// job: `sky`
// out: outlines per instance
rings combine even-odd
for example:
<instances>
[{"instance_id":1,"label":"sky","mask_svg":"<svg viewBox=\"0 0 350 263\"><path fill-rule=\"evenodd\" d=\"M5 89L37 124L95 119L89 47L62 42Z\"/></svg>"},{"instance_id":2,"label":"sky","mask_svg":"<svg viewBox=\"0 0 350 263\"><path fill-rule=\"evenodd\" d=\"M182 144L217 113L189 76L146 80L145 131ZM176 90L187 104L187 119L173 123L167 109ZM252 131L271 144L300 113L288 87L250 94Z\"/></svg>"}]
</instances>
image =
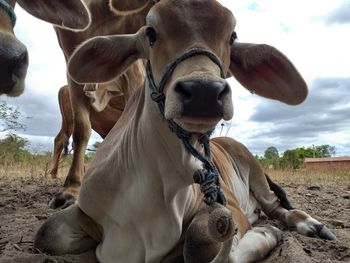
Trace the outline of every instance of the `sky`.
<instances>
[{"instance_id":1,"label":"sky","mask_svg":"<svg viewBox=\"0 0 350 263\"><path fill-rule=\"evenodd\" d=\"M220 2L232 11L237 21L236 30L239 42L264 43L274 46L286 55L294 64L308 84L309 94L304 103L296 106L291 106L251 94L232 78L228 80L232 89L235 115L231 121L218 126L215 135L225 135L230 136L246 145L253 154L263 155L266 148L273 146L281 153L287 149L317 145L328 144L336 147L336 156L350 156L350 37L350 0L310 0L306 1L296 0L262 0L256 1L242 0L238 1L222 0ZM25 92L21 97L15 98L0 97L10 105L17 107L26 116L31 117L24 120L27 127L20 135L29 139L33 151L52 150L54 137L59 132L61 120L57 98L58 89L67 83L63 54L58 45L55 33L51 25L34 18L17 6L16 11L18 18L14 33L28 48L30 59ZM95 132L90 139L90 145L101 139Z\"/></svg>"}]
</instances>

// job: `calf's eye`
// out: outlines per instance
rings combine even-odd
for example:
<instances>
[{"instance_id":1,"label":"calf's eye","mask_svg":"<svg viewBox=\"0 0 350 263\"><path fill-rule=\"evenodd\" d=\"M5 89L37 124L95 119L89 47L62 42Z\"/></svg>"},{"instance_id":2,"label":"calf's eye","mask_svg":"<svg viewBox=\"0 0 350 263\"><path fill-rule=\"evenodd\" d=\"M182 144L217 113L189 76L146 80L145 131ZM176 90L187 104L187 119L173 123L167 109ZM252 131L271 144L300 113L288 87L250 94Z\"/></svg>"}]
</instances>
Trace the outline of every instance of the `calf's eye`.
<instances>
[{"instance_id":1,"label":"calf's eye","mask_svg":"<svg viewBox=\"0 0 350 263\"><path fill-rule=\"evenodd\" d=\"M230 39L230 45L232 45L237 38L237 33L235 32L233 32Z\"/></svg>"},{"instance_id":2,"label":"calf's eye","mask_svg":"<svg viewBox=\"0 0 350 263\"><path fill-rule=\"evenodd\" d=\"M146 30L146 35L148 36L149 40L150 47L153 47L155 42L156 42L157 38L156 32L154 28L152 27L148 27Z\"/></svg>"}]
</instances>

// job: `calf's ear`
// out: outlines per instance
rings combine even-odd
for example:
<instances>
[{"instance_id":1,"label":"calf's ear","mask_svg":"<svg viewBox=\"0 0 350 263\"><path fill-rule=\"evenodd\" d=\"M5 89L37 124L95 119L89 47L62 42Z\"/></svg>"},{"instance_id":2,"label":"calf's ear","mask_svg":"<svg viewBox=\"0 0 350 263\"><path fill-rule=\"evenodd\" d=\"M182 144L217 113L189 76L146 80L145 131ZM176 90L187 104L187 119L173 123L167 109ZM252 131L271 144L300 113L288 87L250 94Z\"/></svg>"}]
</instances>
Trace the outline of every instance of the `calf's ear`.
<instances>
[{"instance_id":1,"label":"calf's ear","mask_svg":"<svg viewBox=\"0 0 350 263\"><path fill-rule=\"evenodd\" d=\"M292 105L299 104L305 100L308 92L306 83L300 74L288 58L275 48L274 47L262 44L234 43L231 48L230 67L230 71L235 78L247 89L261 96L268 98L277 100Z\"/></svg>"},{"instance_id":2,"label":"calf's ear","mask_svg":"<svg viewBox=\"0 0 350 263\"><path fill-rule=\"evenodd\" d=\"M148 43L145 31L146 27L142 27L136 34L125 35L99 36L86 41L77 48L68 61L68 72L72 79L78 83L82 84L97 83L103 83L112 81L126 71L130 65L140 58L148 59L148 46L143 44Z\"/></svg>"},{"instance_id":3,"label":"calf's ear","mask_svg":"<svg viewBox=\"0 0 350 263\"><path fill-rule=\"evenodd\" d=\"M56 26L75 31L79 31L84 30L90 26L91 20L91 16L89 11L85 3L81 0L18 0L19 5L28 12L32 15L40 19L48 22Z\"/></svg>"},{"instance_id":4,"label":"calf's ear","mask_svg":"<svg viewBox=\"0 0 350 263\"><path fill-rule=\"evenodd\" d=\"M118 15L128 15L136 13L141 11L147 7L147 6L156 1L152 0L109 0L111 12L112 11Z\"/></svg>"}]
</instances>

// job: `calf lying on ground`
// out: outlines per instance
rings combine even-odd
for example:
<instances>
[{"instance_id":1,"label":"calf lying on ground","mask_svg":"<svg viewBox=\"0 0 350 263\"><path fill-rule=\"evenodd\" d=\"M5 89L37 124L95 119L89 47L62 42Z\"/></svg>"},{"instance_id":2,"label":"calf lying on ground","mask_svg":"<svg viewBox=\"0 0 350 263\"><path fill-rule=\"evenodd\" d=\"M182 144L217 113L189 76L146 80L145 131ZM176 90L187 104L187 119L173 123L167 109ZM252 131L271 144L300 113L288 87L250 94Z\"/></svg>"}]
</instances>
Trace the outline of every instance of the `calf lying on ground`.
<instances>
[{"instance_id":1,"label":"calf lying on ground","mask_svg":"<svg viewBox=\"0 0 350 263\"><path fill-rule=\"evenodd\" d=\"M37 248L54 254L79 253L96 246L97 259L102 262L209 262L218 254L221 246L212 234L210 217L202 200L201 190L205 193L205 202L211 204L214 199L225 205L225 198L220 190L220 185L227 201L227 207L237 228L232 244L225 259L216 259L212 262L255 262L266 256L281 241L281 231L271 226L254 228L250 225L258 219L257 212L260 208L270 217L277 218L301 234L335 240L334 235L323 225L304 212L296 209L288 210L281 206L277 196L271 191L265 176L255 159L243 145L230 138L214 138L208 146L207 136L222 118L226 120L232 118L233 111L230 87L224 78L229 71L248 89L265 97L291 104L301 103L307 95L306 84L289 60L275 48L265 45L237 43L235 39L235 20L231 12L213 0L161 0L150 11L147 17L147 25L132 35L97 37L83 44L73 55L69 63L70 74L76 81L85 83L106 82L121 74L135 59L144 58L148 60L147 77L144 87L130 99L120 119L107 136L86 173L77 204L52 216L38 231L35 242ZM206 185L201 182L214 177L217 168L221 176L219 182L214 180ZM225 233L223 221L217 221L215 227ZM201 183L201 188L192 181Z\"/></svg>"},{"instance_id":2,"label":"calf lying on ground","mask_svg":"<svg viewBox=\"0 0 350 263\"><path fill-rule=\"evenodd\" d=\"M90 17L84 3L79 0L63 0L59 1L51 0L38 0L34 1L30 0L0 0L0 95L5 94L9 96L19 96L23 92L25 84L24 84L28 66L28 55L26 47L16 38L13 31L16 21L16 16L14 10L16 1L27 11L38 18L49 22L57 26L65 27L65 29L76 30L83 29L89 25L90 21Z\"/></svg>"}]
</instances>

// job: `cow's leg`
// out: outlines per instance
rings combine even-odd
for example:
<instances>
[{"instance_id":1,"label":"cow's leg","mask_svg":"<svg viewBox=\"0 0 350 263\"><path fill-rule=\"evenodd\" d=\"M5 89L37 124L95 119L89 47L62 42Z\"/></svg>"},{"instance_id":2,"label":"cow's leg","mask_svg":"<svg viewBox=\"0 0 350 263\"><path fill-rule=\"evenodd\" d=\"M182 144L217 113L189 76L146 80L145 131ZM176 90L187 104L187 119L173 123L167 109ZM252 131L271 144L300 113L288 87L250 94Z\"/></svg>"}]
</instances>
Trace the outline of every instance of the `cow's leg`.
<instances>
[{"instance_id":1,"label":"cow's leg","mask_svg":"<svg viewBox=\"0 0 350 263\"><path fill-rule=\"evenodd\" d=\"M300 234L310 237L316 237L329 240L336 240L336 236L324 225L317 220L312 217L305 212L297 209L287 210L283 207L279 207L273 211L269 216L273 218L277 218L285 224L291 229L295 230Z\"/></svg>"},{"instance_id":2,"label":"cow's leg","mask_svg":"<svg viewBox=\"0 0 350 263\"><path fill-rule=\"evenodd\" d=\"M184 254L184 258L186 263L205 262L209 262L216 256L219 251L220 247L220 243L212 239L208 231L208 223L209 215L206 210L201 210L195 217L188 228L185 235Z\"/></svg>"},{"instance_id":3,"label":"cow's leg","mask_svg":"<svg viewBox=\"0 0 350 263\"><path fill-rule=\"evenodd\" d=\"M50 173L52 178L57 178L57 177L59 162L63 149L65 149L65 153L68 149L68 148L70 133L69 135L63 130L63 126L60 131L57 135L54 140L54 148L53 161L52 167Z\"/></svg>"},{"instance_id":4,"label":"cow's leg","mask_svg":"<svg viewBox=\"0 0 350 263\"><path fill-rule=\"evenodd\" d=\"M64 148L64 155L68 154L69 139L72 134L73 128L73 119L70 99L69 92L69 86L64 86L59 89L58 95L58 100L60 108L61 117L62 119L61 128L54 141L54 148L53 161L52 167L50 173L52 178L56 178L58 169L59 161Z\"/></svg>"},{"instance_id":5,"label":"cow's leg","mask_svg":"<svg viewBox=\"0 0 350 263\"><path fill-rule=\"evenodd\" d=\"M237 246L233 250L231 256L234 262L245 263L252 262L256 262L261 260L267 256L273 248L274 249L281 242L283 237L282 232L278 229L272 226L268 226L264 227L255 227L248 231L239 241Z\"/></svg>"},{"instance_id":6,"label":"cow's leg","mask_svg":"<svg viewBox=\"0 0 350 263\"><path fill-rule=\"evenodd\" d=\"M270 187L264 173L258 164L254 162L251 166L249 178L250 184L250 188L258 202L262 206L263 210L269 217L278 219L287 225L289 228L294 229L299 233L306 236L315 237L332 240L337 239L334 235L328 228L318 221L306 213L300 210L295 209L289 210L282 207L275 193L271 191Z\"/></svg>"},{"instance_id":7,"label":"cow's leg","mask_svg":"<svg viewBox=\"0 0 350 263\"><path fill-rule=\"evenodd\" d=\"M82 253L96 247L101 240L101 233L96 223L84 213L81 210L77 205L74 205L53 215L41 226L36 235L34 243L34 247L42 252L45 252L53 255L70 254L77 254Z\"/></svg>"},{"instance_id":8,"label":"cow's leg","mask_svg":"<svg viewBox=\"0 0 350 263\"><path fill-rule=\"evenodd\" d=\"M236 235L237 231L233 222L231 212L224 207L216 204L212 206L208 207L208 211L204 210L198 212L192 221L186 232L183 255L186 263L191 262L196 262L227 263L231 262L230 254L234 240L238 240Z\"/></svg>"},{"instance_id":9,"label":"cow's leg","mask_svg":"<svg viewBox=\"0 0 350 263\"><path fill-rule=\"evenodd\" d=\"M262 169L254 157L245 146L229 138L222 137L213 139L214 142L217 143L227 151L234 161L236 171L241 178L245 178L245 181L249 182L249 190L262 208L265 214L272 218L276 218L280 220L290 227L296 229L297 232L303 235L319 237L325 239L335 239L335 236L322 224L304 212L296 209L291 209L281 189L272 191L268 181ZM277 195L280 195L280 199L284 202L280 202ZM283 209L282 205L286 206ZM277 184L275 187L279 187Z\"/></svg>"},{"instance_id":10,"label":"cow's leg","mask_svg":"<svg viewBox=\"0 0 350 263\"><path fill-rule=\"evenodd\" d=\"M69 86L70 90L71 104L73 112L73 150L74 148L72 163L62 189L57 193L53 197L49 204L50 208L55 208L60 207L64 208L74 203L79 192L81 183L81 178L84 172L84 162L85 152L91 133L91 125L89 115L90 108L89 103L89 99L84 95L83 86L70 81Z\"/></svg>"},{"instance_id":11,"label":"cow's leg","mask_svg":"<svg viewBox=\"0 0 350 263\"><path fill-rule=\"evenodd\" d=\"M73 139L74 153L72 163L67 177L64 184L64 187L69 187L80 186L81 178L84 171L84 161L85 153L89 139L91 134L90 111L89 101L84 94L82 85L72 84L70 89L71 99L71 103L73 111Z\"/></svg>"}]
</instances>

